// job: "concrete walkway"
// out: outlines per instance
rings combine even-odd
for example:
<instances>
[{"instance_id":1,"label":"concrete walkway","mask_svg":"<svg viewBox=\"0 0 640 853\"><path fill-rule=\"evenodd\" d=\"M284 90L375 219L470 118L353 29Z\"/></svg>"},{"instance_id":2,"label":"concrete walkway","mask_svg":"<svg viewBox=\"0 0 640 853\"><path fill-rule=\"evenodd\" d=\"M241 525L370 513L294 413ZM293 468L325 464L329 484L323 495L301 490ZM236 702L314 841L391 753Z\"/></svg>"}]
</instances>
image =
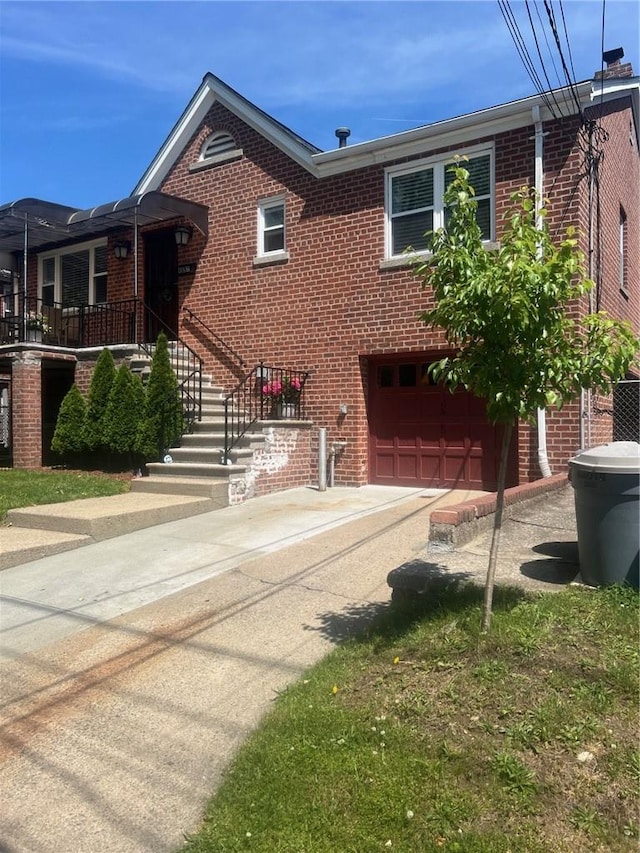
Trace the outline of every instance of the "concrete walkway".
<instances>
[{"instance_id":1,"label":"concrete walkway","mask_svg":"<svg viewBox=\"0 0 640 853\"><path fill-rule=\"evenodd\" d=\"M277 693L337 643L357 631L389 600L388 572L414 560L470 577L485 564L484 541L475 540L462 552L434 557L426 551L430 510L465 499L471 494L365 488L323 492L305 488L112 539L2 572L4 662L0 667L3 699L0 726L0 850L10 853L168 853L180 848L184 833L196 829L203 808L240 743L253 730ZM523 504L515 531L505 536L506 561L499 569L499 580L517 578L526 584L558 588L558 570L572 547L570 499L565 490L553 498L559 506L538 523ZM549 562L546 581L521 570L523 552L526 564ZM568 553L557 557L533 549L554 550L561 541Z\"/></svg>"}]
</instances>

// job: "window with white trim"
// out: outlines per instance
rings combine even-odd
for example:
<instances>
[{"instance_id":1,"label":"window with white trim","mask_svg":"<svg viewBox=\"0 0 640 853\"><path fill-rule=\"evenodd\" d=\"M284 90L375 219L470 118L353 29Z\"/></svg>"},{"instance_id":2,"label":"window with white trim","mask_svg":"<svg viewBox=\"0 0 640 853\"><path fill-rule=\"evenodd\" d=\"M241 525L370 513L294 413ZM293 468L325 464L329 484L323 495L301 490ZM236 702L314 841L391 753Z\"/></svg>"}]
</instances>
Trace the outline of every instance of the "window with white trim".
<instances>
[{"instance_id":1,"label":"window with white trim","mask_svg":"<svg viewBox=\"0 0 640 853\"><path fill-rule=\"evenodd\" d=\"M627 292L627 253L626 244L627 218L625 210L620 206L619 221L619 286L621 291L626 294Z\"/></svg>"},{"instance_id":2,"label":"window with white trim","mask_svg":"<svg viewBox=\"0 0 640 853\"><path fill-rule=\"evenodd\" d=\"M388 168L386 176L386 257L400 257L409 247L418 253L428 250L428 234L446 226L447 214L443 200L445 191L455 177L449 170L453 165L451 158L433 161L425 161L419 165L414 164ZM470 182L476 193L475 198L478 204L477 220L482 232L482 240L489 241L493 239L493 216L494 190L492 150L486 149L467 155L470 159L462 164L470 173Z\"/></svg>"},{"instance_id":3,"label":"window with white trim","mask_svg":"<svg viewBox=\"0 0 640 853\"><path fill-rule=\"evenodd\" d=\"M285 252L285 201L283 197L261 200L258 205L258 256L262 257Z\"/></svg>"},{"instance_id":4,"label":"window with white trim","mask_svg":"<svg viewBox=\"0 0 640 853\"><path fill-rule=\"evenodd\" d=\"M107 241L101 241L78 245L39 256L38 285L43 304L48 305L60 304L65 308L79 307L83 305L105 303L107 298Z\"/></svg>"}]
</instances>

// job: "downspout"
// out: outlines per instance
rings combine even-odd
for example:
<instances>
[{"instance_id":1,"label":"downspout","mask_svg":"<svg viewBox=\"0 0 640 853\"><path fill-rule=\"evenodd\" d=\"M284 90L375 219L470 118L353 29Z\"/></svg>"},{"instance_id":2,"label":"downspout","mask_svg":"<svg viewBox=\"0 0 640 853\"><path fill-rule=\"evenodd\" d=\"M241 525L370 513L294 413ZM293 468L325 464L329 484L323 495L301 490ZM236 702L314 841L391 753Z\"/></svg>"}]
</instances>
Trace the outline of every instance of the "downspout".
<instances>
[{"instance_id":1,"label":"downspout","mask_svg":"<svg viewBox=\"0 0 640 853\"><path fill-rule=\"evenodd\" d=\"M544 137L543 126L540 114L540 107L537 105L532 108L532 116L534 124L535 156L535 168L534 175L536 227L540 230L542 226L542 219L540 212L543 202L543 143ZM546 410L538 407L537 416L537 440L538 462L543 478L551 477L552 473L549 464L547 452L546 427ZM538 250L539 259L542 253L542 247L539 243Z\"/></svg>"},{"instance_id":2,"label":"downspout","mask_svg":"<svg viewBox=\"0 0 640 853\"><path fill-rule=\"evenodd\" d=\"M594 275L594 194L595 172L595 161L593 147L594 126L590 123L589 128L588 157L588 277L592 282ZM582 389L580 400L580 450L591 446L591 391ZM589 313L595 313L595 288L592 288L589 292ZM587 435L585 437L585 423Z\"/></svg>"}]
</instances>

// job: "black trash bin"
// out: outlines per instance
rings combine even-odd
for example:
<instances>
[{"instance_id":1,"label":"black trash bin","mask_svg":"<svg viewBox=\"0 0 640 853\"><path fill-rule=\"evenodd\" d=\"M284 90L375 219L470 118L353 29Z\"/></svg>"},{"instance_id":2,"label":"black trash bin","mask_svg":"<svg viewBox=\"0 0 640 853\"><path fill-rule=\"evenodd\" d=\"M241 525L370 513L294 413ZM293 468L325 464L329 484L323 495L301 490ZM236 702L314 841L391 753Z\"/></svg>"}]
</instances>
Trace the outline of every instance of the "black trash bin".
<instances>
[{"instance_id":1,"label":"black trash bin","mask_svg":"<svg viewBox=\"0 0 640 853\"><path fill-rule=\"evenodd\" d=\"M596 447L581 453L569 461L570 480L574 489L580 570L583 581L589 585L598 586L626 583L638 588L639 584L640 517L640 443L621 441Z\"/></svg>"}]
</instances>

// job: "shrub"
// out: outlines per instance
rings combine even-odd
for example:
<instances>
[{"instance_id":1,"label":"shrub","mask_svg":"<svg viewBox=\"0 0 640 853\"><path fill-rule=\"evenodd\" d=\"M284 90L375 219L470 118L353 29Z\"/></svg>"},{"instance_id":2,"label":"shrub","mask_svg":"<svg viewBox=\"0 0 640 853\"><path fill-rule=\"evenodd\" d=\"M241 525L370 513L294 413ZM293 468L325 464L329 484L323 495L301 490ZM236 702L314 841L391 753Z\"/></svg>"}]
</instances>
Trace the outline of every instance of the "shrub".
<instances>
[{"instance_id":1,"label":"shrub","mask_svg":"<svg viewBox=\"0 0 640 853\"><path fill-rule=\"evenodd\" d=\"M86 404L83 396L75 383L74 383L62 401L59 411L55 430L51 445L51 449L56 453L68 457L78 456L86 451L83 428L86 414Z\"/></svg>"},{"instance_id":2,"label":"shrub","mask_svg":"<svg viewBox=\"0 0 640 853\"><path fill-rule=\"evenodd\" d=\"M104 432L104 418L111 390L115 379L116 371L114 360L111 351L105 348L100 355L93 372L87 398L87 406L84 427L84 440L88 450L105 453L107 449L107 443Z\"/></svg>"},{"instance_id":3,"label":"shrub","mask_svg":"<svg viewBox=\"0 0 640 853\"><path fill-rule=\"evenodd\" d=\"M122 364L118 370L111 389L103 421L104 439L109 451L117 456L126 457L128 463L133 466L133 456L135 452L138 433L143 415L145 398L144 391L140 378L134 375L126 364Z\"/></svg>"},{"instance_id":4,"label":"shrub","mask_svg":"<svg viewBox=\"0 0 640 853\"><path fill-rule=\"evenodd\" d=\"M177 443L182 433L183 425L183 411L177 378L171 366L166 335L162 332L158 338L145 395L144 415L138 435L137 450L147 460L161 458L167 449Z\"/></svg>"}]
</instances>

